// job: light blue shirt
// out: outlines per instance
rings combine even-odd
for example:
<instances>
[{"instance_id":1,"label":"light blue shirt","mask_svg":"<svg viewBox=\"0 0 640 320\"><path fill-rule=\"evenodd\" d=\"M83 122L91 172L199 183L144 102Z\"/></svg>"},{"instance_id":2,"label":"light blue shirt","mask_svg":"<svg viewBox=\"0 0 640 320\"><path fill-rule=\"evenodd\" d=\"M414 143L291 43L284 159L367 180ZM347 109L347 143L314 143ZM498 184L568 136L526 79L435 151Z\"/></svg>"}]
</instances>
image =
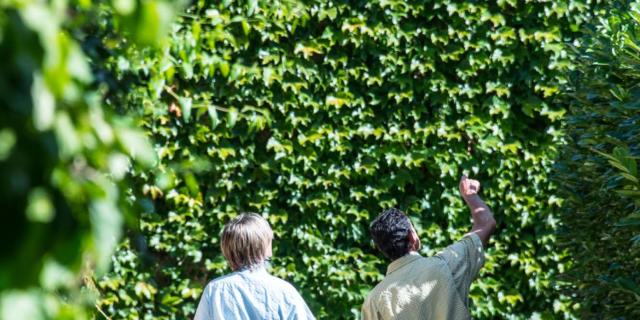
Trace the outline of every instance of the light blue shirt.
<instances>
[{"instance_id":1,"label":"light blue shirt","mask_svg":"<svg viewBox=\"0 0 640 320\"><path fill-rule=\"evenodd\" d=\"M200 300L194 320L216 320L265 319L269 320L276 319L285 319L314 320L313 315L301 296L293 286L285 281L269 274L264 266L253 270L245 269L215 279L206 286Z\"/></svg>"}]
</instances>

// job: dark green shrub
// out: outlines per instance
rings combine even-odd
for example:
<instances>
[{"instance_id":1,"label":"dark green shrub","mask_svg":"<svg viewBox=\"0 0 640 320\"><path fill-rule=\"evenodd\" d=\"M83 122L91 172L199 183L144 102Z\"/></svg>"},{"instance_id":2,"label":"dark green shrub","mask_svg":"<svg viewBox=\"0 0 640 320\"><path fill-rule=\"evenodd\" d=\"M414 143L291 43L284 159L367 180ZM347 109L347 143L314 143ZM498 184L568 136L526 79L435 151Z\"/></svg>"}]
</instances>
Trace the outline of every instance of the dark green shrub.
<instances>
[{"instance_id":1,"label":"dark green shrub","mask_svg":"<svg viewBox=\"0 0 640 320\"><path fill-rule=\"evenodd\" d=\"M562 214L563 225L559 238L561 249L567 251L572 258L569 270L564 275L574 301L580 306L579 318L590 319L640 319L640 176L637 169L640 152L640 67L640 13L637 3L629 7L617 2L614 10L591 24L576 53L576 67L568 85L570 106L566 122L567 145L563 147L562 155L557 165L555 174L565 198Z\"/></svg>"},{"instance_id":2,"label":"dark green shrub","mask_svg":"<svg viewBox=\"0 0 640 320\"><path fill-rule=\"evenodd\" d=\"M100 281L102 310L116 318L184 319L192 315L204 283L229 271L219 251L218 235L222 225L240 211L255 211L267 215L276 233L274 273L294 283L320 319L352 318L357 315L365 294L383 275L387 263L372 246L367 232L368 222L384 208L396 205L411 214L425 242L424 254L433 253L468 231L471 217L457 194L458 177L466 170L484 182L484 193L500 224L481 277L472 288L473 316L479 318L568 317L567 298L558 293L553 278L565 269L566 255L554 248L559 200L548 177L561 135L558 122L566 110L553 102L570 62L562 42L572 40L588 12L590 1L523 2L519 1L329 1L305 4L290 1L252 1L214 4L197 0L174 27L170 50L159 56L136 50L110 60L110 73L122 86L113 89L113 103L145 116L145 130L152 136L161 162L153 171L136 173L139 185L133 186L133 195L146 206L138 230L133 230L114 259L114 272Z\"/></svg>"},{"instance_id":3,"label":"dark green shrub","mask_svg":"<svg viewBox=\"0 0 640 320\"><path fill-rule=\"evenodd\" d=\"M0 319L86 319L91 317L97 295L88 295L81 288L85 276L95 273L100 275L109 269L113 252L120 241L123 220L134 217L126 197L126 191L131 183L126 174L132 165L143 168L155 162L155 153L144 135L129 118L116 115L111 108L103 108L103 94L99 88L102 82L93 72L76 36L80 33L88 12L87 1L0 1L0 211L2 215L0 226ZM135 28L135 39L143 45L156 44L163 25L169 25L173 6L167 2L149 0L125 13L116 11L114 22L121 22L120 31L132 31L125 25L134 15L138 24L155 26L150 34L146 28Z\"/></svg>"}]
</instances>

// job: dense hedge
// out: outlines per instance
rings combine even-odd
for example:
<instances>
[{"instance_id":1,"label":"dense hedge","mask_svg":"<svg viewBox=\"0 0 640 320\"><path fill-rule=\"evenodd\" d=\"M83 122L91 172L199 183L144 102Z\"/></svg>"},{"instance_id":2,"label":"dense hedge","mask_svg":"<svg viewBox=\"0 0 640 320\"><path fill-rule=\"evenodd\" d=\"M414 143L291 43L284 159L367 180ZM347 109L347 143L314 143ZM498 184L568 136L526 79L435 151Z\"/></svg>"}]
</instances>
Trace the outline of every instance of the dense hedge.
<instances>
[{"instance_id":1,"label":"dense hedge","mask_svg":"<svg viewBox=\"0 0 640 320\"><path fill-rule=\"evenodd\" d=\"M572 257L572 264L564 276L574 300L580 307L579 316L584 319L640 319L640 178L638 167L640 152L640 70L640 7L636 1L630 8L617 0L615 8L588 29L580 47L576 49L576 68L567 87L570 101L569 114L566 121L567 144L557 165L555 177L562 186L563 198L567 198L562 215L563 227L559 237L560 250L567 250Z\"/></svg>"},{"instance_id":2,"label":"dense hedge","mask_svg":"<svg viewBox=\"0 0 640 320\"><path fill-rule=\"evenodd\" d=\"M130 183L126 173L133 164L141 168L156 162L155 153L145 136L130 119L115 114L111 108L104 108L101 78L96 78L77 38L91 10L90 1L26 1L0 1L0 211L2 215L0 226L0 319L90 319L97 296L82 289L82 275L94 273L100 275L110 268L112 254L119 242L125 217L133 218L125 193ZM129 42L146 46L158 43L160 32L167 32L174 6L166 2L151 0L126 8L116 6L111 22L119 25L113 32L127 31L133 19L139 24Z\"/></svg>"},{"instance_id":3,"label":"dense hedge","mask_svg":"<svg viewBox=\"0 0 640 320\"><path fill-rule=\"evenodd\" d=\"M196 0L172 30L171 48L160 56L130 49L127 57L111 57L109 74L126 87L114 88L112 104L145 116L144 128L153 139L160 161L154 171L136 173L138 180L132 195L146 207L137 230L132 230L115 257L113 273L99 282L103 297L100 308L115 318L181 319L191 317L205 282L230 271L220 253L218 235L223 224L240 211L255 211L267 216L275 231L273 273L295 284L318 317L328 319L356 317L365 295L382 276L387 264L373 247L367 233L368 222L384 208L398 206L411 215L424 241L423 254L431 254L459 237L471 227L469 213L456 193L457 178L466 170L485 183L483 193L500 223L484 269L471 291L474 318L564 317L569 300L558 293L553 278L566 267L566 255L554 249L559 201L547 176L560 139L559 120L566 110L553 103L570 62L562 43L572 40L589 11L589 1L524 2L520 1L327 1L312 3L250 0L215 4Z\"/></svg>"}]
</instances>

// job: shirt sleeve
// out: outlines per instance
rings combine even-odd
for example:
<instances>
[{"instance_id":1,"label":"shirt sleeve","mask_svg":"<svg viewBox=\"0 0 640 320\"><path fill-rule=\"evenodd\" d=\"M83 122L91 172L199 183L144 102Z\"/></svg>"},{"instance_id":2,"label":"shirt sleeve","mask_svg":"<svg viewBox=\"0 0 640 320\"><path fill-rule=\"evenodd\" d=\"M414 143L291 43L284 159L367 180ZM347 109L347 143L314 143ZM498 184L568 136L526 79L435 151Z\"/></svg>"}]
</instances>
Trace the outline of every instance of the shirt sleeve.
<instances>
[{"instance_id":1,"label":"shirt sleeve","mask_svg":"<svg viewBox=\"0 0 640 320\"><path fill-rule=\"evenodd\" d=\"M361 312L362 312L362 320L377 320L377 316L376 312L372 307L371 301L368 297L363 304Z\"/></svg>"},{"instance_id":2,"label":"shirt sleeve","mask_svg":"<svg viewBox=\"0 0 640 320\"><path fill-rule=\"evenodd\" d=\"M466 235L460 240L450 245L441 252L436 255L443 259L447 264L452 274L455 285L463 300L468 306L468 296L471 283L475 279L484 263L484 252L481 241L477 234L472 233Z\"/></svg>"},{"instance_id":3,"label":"shirt sleeve","mask_svg":"<svg viewBox=\"0 0 640 320\"><path fill-rule=\"evenodd\" d=\"M297 311L296 313L300 314L302 316L296 319L298 319L303 320L301 319L311 320L315 320L315 318L311 311L307 305L302 298L300 296L300 300L296 307Z\"/></svg>"},{"instance_id":4,"label":"shirt sleeve","mask_svg":"<svg viewBox=\"0 0 640 320\"><path fill-rule=\"evenodd\" d=\"M293 298L289 303L290 310L291 310L287 319L292 320L315 320L315 318L308 306L302 297L296 289L291 285L287 283L287 295Z\"/></svg>"},{"instance_id":5,"label":"shirt sleeve","mask_svg":"<svg viewBox=\"0 0 640 320\"><path fill-rule=\"evenodd\" d=\"M297 300L292 307L293 307L293 311L290 315L289 319L292 320L315 320L315 318L305 302L301 296L299 296Z\"/></svg>"},{"instance_id":6,"label":"shirt sleeve","mask_svg":"<svg viewBox=\"0 0 640 320\"><path fill-rule=\"evenodd\" d=\"M208 290L209 286L206 286L201 296L194 318L194 320L209 320L213 319L209 309L211 309L209 304L210 298L209 300Z\"/></svg>"}]
</instances>

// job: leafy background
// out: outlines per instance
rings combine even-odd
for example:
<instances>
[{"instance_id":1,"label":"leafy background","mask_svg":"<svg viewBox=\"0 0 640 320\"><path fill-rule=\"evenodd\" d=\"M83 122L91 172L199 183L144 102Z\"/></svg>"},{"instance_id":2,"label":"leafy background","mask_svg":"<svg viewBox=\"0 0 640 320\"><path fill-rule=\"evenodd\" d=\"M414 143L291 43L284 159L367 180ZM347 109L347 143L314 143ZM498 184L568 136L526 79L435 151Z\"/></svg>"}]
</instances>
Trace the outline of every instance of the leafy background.
<instances>
[{"instance_id":1,"label":"leafy background","mask_svg":"<svg viewBox=\"0 0 640 320\"><path fill-rule=\"evenodd\" d=\"M591 27L585 30L583 45L575 50L576 68L570 75L567 87L570 99L569 112L565 127L567 142L554 170L554 180L564 184L561 195L566 201L561 217L565 225L559 230L558 245L568 251L573 261L570 271L562 276L570 285L566 289L574 295L573 301L582 304L578 314L579 318L611 318L632 319L640 317L640 273L638 269L640 262L640 176L637 171L640 148L640 91L637 86L640 79L638 68L640 64L640 5L636 2L627 7L618 2Z\"/></svg>"},{"instance_id":2,"label":"leafy background","mask_svg":"<svg viewBox=\"0 0 640 320\"><path fill-rule=\"evenodd\" d=\"M463 171L483 181L483 192L499 223L486 265L471 291L473 318L634 318L638 311L637 236L637 114L635 88L637 5L625 2L573 1L535 2L508 0L489 2L445 1L191 1L184 7L166 1L27 1L0 1L0 53L2 57L0 138L1 206L7 223L2 225L5 247L0 258L0 318L60 319L109 318L182 319L192 317L202 289L209 280L230 271L220 253L218 235L224 223L241 211L257 211L269 219L275 231L273 273L295 284L319 318L356 318L365 295L383 276L387 261L375 250L367 234L368 222L385 208L396 206L409 213L423 240L423 255L432 254L467 232L471 219L455 188Z\"/></svg>"},{"instance_id":3,"label":"leafy background","mask_svg":"<svg viewBox=\"0 0 640 320\"><path fill-rule=\"evenodd\" d=\"M99 10L99 5L109 9L110 3L83 1L0 1L0 153L0 205L3 221L0 226L0 319L81 319L91 317L97 295L95 288L91 290L91 277L103 275L110 267L112 254L120 239L124 220L135 220L135 203L127 200L125 192L132 181L127 173L130 168L146 168L157 161L154 150L143 133L130 118L116 113L104 103L105 94L100 77L96 77L79 39L87 12ZM169 28L175 8L171 3L160 1L144 1L140 4L114 10L111 21L113 33L128 34L129 42L145 46L159 45L161 30Z\"/></svg>"},{"instance_id":4,"label":"leafy background","mask_svg":"<svg viewBox=\"0 0 640 320\"><path fill-rule=\"evenodd\" d=\"M368 222L386 207L397 206L411 215L425 244L423 254L431 254L462 236L470 228L470 216L456 192L458 178L466 170L484 183L484 195L500 223L485 269L471 291L474 318L564 317L571 300L558 292L554 277L565 269L566 255L554 247L560 202L548 177L561 137L560 120L566 109L555 101L571 61L563 43L578 37L580 24L589 16L589 5L581 2L526 3L503 1L498 3L373 1L305 3L247 1L214 3L199 1L191 4L172 29L169 49L158 55L141 50L128 50L128 60L117 54L106 58L107 72L125 86L112 88L111 101L143 119L142 126L151 137L160 160L154 170L138 172L133 197L146 200L138 231L132 231L115 256L113 273L100 279L101 310L118 318L184 318L192 315L205 282L230 271L220 253L218 235L224 223L241 211L255 211L268 218L276 233L273 273L295 284L319 318L356 318L367 291L381 279L387 262L375 251L367 233Z\"/></svg>"}]
</instances>

